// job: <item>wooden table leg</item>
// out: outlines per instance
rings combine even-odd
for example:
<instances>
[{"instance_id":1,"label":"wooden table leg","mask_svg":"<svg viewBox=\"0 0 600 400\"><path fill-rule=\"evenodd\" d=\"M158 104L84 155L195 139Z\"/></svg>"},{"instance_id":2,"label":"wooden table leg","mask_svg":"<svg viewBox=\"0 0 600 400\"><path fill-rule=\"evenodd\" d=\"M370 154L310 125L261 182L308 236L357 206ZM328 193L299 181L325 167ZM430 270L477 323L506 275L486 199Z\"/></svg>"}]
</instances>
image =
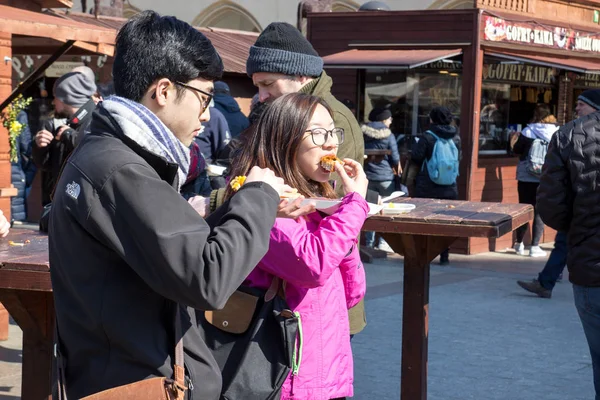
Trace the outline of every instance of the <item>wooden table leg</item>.
<instances>
[{"instance_id":1,"label":"wooden table leg","mask_svg":"<svg viewBox=\"0 0 600 400\"><path fill-rule=\"evenodd\" d=\"M401 400L427 400L428 324L428 315L430 272L430 262L444 250L448 248L456 238L398 234L383 234L384 238L395 251L404 255L404 277L402 335Z\"/></svg>"},{"instance_id":2,"label":"wooden table leg","mask_svg":"<svg viewBox=\"0 0 600 400\"><path fill-rule=\"evenodd\" d=\"M1 302L0 304L0 341L3 341L8 340L9 316L8 312L4 307Z\"/></svg>"},{"instance_id":3,"label":"wooden table leg","mask_svg":"<svg viewBox=\"0 0 600 400\"><path fill-rule=\"evenodd\" d=\"M52 357L54 326L54 305L52 293L39 291L24 291L8 289L0 289L0 299L10 314L23 331L22 372L21 397L24 400L39 400L44 399L51 400L52 378Z\"/></svg>"}]
</instances>

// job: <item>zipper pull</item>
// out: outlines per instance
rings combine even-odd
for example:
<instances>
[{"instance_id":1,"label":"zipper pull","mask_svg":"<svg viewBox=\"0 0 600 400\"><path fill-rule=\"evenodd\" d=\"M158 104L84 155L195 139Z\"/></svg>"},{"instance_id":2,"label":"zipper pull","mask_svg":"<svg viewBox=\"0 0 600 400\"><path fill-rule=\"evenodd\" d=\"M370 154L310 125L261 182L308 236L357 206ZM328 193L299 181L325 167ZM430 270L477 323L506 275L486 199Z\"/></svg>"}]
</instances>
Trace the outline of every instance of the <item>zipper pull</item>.
<instances>
[{"instance_id":1,"label":"zipper pull","mask_svg":"<svg viewBox=\"0 0 600 400\"><path fill-rule=\"evenodd\" d=\"M194 390L194 386L190 377L186 376L186 383L188 387L188 390L192 391Z\"/></svg>"}]
</instances>

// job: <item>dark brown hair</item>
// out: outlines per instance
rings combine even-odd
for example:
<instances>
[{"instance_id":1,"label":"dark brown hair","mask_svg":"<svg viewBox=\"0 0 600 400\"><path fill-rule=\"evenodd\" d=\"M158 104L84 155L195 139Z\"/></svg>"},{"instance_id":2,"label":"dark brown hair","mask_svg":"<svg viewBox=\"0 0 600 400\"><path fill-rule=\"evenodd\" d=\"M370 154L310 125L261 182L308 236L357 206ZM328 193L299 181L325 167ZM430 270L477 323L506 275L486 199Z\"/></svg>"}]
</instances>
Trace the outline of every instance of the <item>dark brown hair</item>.
<instances>
[{"instance_id":1,"label":"dark brown hair","mask_svg":"<svg viewBox=\"0 0 600 400\"><path fill-rule=\"evenodd\" d=\"M297 189L299 193L307 197L319 197L336 198L335 192L329 183L316 182L305 177L300 170L297 163L298 149L305 135L316 108L319 104L325 107L331 116L332 111L323 100L315 96L298 93L293 93L281 96L266 107L257 122L248 129L241 137L232 160L232 166L231 177L247 175L253 166L272 169L278 177L283 178L286 184ZM228 185L226 195L227 199L233 195L232 189Z\"/></svg>"},{"instance_id":2,"label":"dark brown hair","mask_svg":"<svg viewBox=\"0 0 600 400\"><path fill-rule=\"evenodd\" d=\"M549 106L545 104L538 104L535 109L533 118L531 122L534 123L540 123L555 124L557 121L555 117L552 114L551 110Z\"/></svg>"}]
</instances>

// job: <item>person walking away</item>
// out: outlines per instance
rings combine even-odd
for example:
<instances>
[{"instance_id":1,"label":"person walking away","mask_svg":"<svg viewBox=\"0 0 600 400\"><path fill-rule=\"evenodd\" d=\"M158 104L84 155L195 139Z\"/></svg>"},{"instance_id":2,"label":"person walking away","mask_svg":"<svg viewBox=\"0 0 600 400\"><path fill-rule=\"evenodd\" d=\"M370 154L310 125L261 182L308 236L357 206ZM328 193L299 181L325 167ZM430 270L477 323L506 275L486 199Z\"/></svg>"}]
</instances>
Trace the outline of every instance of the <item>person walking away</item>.
<instances>
[{"instance_id":1,"label":"person walking away","mask_svg":"<svg viewBox=\"0 0 600 400\"><path fill-rule=\"evenodd\" d=\"M458 198L457 182L459 163L461 156L461 143L457 128L452 124L453 116L450 110L445 107L439 106L433 108L429 114L430 122L430 127L412 147L411 156L411 162L421 168L415 179L414 197L453 200ZM440 265L449 265L449 248L440 254Z\"/></svg>"},{"instance_id":2,"label":"person walking away","mask_svg":"<svg viewBox=\"0 0 600 400\"><path fill-rule=\"evenodd\" d=\"M557 282L562 279L562 274L567 262L568 247L567 244L567 231L558 231L555 237L554 247L542 271L538 274L538 278L530 281L517 281L518 285L527 291L536 294L540 297L545 298L551 298L552 291ZM575 111L578 118L583 117L599 110L600 108L600 89L590 89L585 91L578 97Z\"/></svg>"},{"instance_id":3,"label":"person walking away","mask_svg":"<svg viewBox=\"0 0 600 400\"><path fill-rule=\"evenodd\" d=\"M369 181L369 189L375 191L382 197L390 195L395 189L395 176L401 172L400 159L396 140L390 129L392 121L392 116L391 111L387 108L374 108L369 115L370 122L361 126L364 137L365 146L365 150L385 150L390 152L390 155L376 156L368 156L365 163L365 172ZM390 253L394 252L384 239L380 237L377 245L377 249ZM375 244L375 232L366 232L366 247L373 248Z\"/></svg>"},{"instance_id":4,"label":"person walking away","mask_svg":"<svg viewBox=\"0 0 600 400\"><path fill-rule=\"evenodd\" d=\"M545 257L547 253L538 246L543 235L544 224L536 207L536 195L540 179L540 169L534 167L539 166L539 161L535 160L537 148L541 148L543 152L537 152L543 165L544 158L547 146L553 135L557 130L556 119L551 113L549 106L545 104L538 104L535 109L531 123L520 133L515 134L511 139L513 153L520 155L520 159L517 168L518 194L520 203L529 204L534 207L534 217L532 227L532 240L529 255L533 257ZM529 223L516 229L516 241L513 247L518 255L525 255L525 250L523 240L527 231Z\"/></svg>"},{"instance_id":5,"label":"person walking away","mask_svg":"<svg viewBox=\"0 0 600 400\"><path fill-rule=\"evenodd\" d=\"M315 212L295 220L278 218L271 232L269 251L247 278L246 285L264 289L269 288L274 277L278 277L285 282L285 298L292 311L299 314L301 322L300 343L298 347L295 367L283 384L281 400L321 400L338 399L353 395L353 364L347 311L362 299L366 291L365 272L360 260L356 239L367 216L369 207L365 199L368 181L360 163L345 157L344 164L336 163L335 170L342 177L345 195L338 210L329 215ZM305 197L323 197L334 199L338 197L329 183L330 172L319 165L323 156L336 154L338 147L345 139L345 132L334 125L332 111L324 101L316 96L296 93L281 96L268 107L250 133L243 136L241 150L233 166L232 176L246 176L250 167L258 163L273 170L296 188ZM234 189L228 188L230 196Z\"/></svg>"}]
</instances>

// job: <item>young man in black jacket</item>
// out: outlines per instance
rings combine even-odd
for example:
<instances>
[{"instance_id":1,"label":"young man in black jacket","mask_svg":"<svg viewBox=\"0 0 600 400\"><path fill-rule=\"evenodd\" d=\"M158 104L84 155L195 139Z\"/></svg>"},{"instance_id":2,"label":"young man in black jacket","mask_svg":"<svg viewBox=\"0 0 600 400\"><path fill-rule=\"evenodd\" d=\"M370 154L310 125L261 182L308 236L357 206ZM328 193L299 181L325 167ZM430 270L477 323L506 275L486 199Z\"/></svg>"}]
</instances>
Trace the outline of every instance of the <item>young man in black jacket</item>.
<instances>
[{"instance_id":1,"label":"young man in black jacket","mask_svg":"<svg viewBox=\"0 0 600 400\"><path fill-rule=\"evenodd\" d=\"M567 232L567 265L569 272L569 279L573 285L575 303L591 353L596 400L600 400L600 215L600 179L598 173L600 162L600 112L597 111L569 123L560 128L550 141L537 194L537 207L543 221L549 226L558 231ZM596 104L596 108L600 110L600 104Z\"/></svg>"},{"instance_id":2,"label":"young man in black jacket","mask_svg":"<svg viewBox=\"0 0 600 400\"><path fill-rule=\"evenodd\" d=\"M267 251L270 233L280 204L280 193L290 190L271 170L254 167L247 176L246 183L233 198L205 220L178 192L185 181L190 162L189 146L208 116L207 108L212 96L213 81L221 76L223 68L221 59L208 39L185 22L146 11L130 19L121 29L117 37L113 73L116 95L100 103L94 112L90 129L66 163L56 187L50 219L49 253L58 327L58 345L66 371L65 382L68 397L74 399L155 376L171 377L176 312L182 318L186 377L191 397L206 400L219 399L221 385L220 370L199 333L193 310L220 309Z\"/></svg>"}]
</instances>

